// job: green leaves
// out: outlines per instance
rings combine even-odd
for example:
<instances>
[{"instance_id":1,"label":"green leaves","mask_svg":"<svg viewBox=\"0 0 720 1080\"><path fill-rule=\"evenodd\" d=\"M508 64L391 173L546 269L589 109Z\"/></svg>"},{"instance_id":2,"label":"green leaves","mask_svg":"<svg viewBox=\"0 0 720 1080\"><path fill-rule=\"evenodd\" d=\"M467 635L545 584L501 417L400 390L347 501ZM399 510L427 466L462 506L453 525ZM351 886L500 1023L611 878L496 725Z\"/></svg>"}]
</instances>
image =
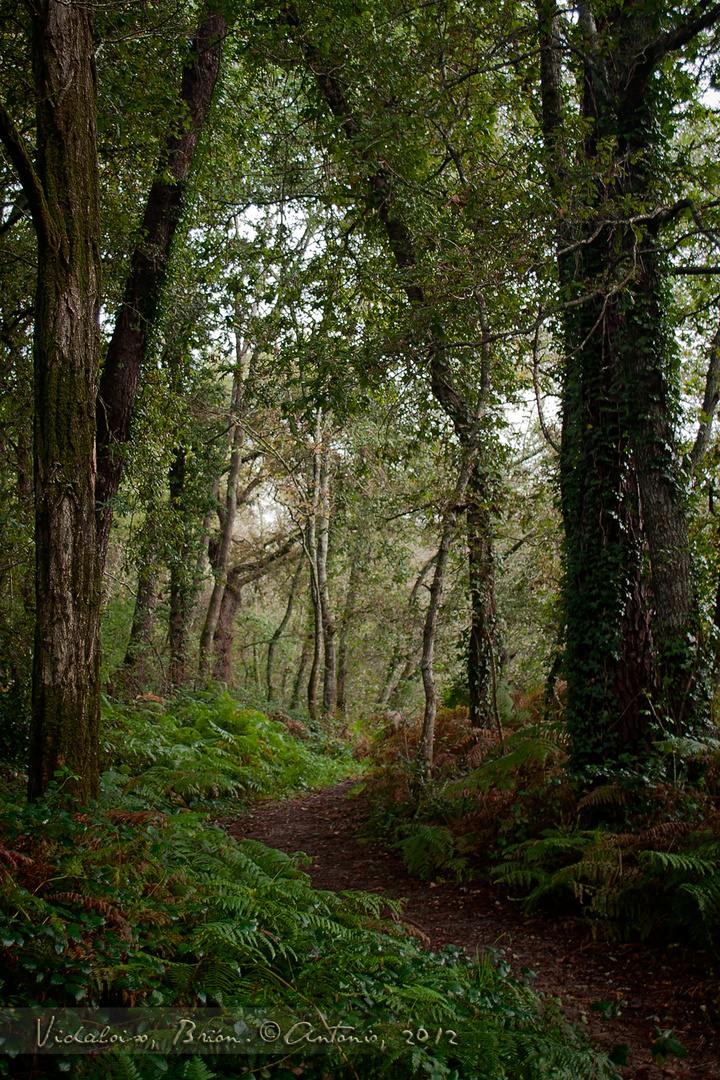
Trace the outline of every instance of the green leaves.
<instances>
[{"instance_id":1,"label":"green leaves","mask_svg":"<svg viewBox=\"0 0 720 1080\"><path fill-rule=\"evenodd\" d=\"M362 1033L373 1031L384 1041L382 1055L346 1044L353 1076L409 1079L421 1073L447 1080L453 1074L485 1080L538 1080L545 1075L571 1080L593 1068L595 1076L609 1080L612 1072L604 1058L592 1054L571 1030L544 1018L533 995L485 962L477 963L456 947L426 955L388 917L398 906L365 894L317 892L294 858L256 843L239 842L191 813L164 815L100 808L71 818L65 836L53 839L52 863L41 874L63 879L62 905L49 884L36 889L32 900L47 932L39 932L35 912L17 906L0 882L0 913L22 932L22 953L16 950L17 933L3 935L8 980L2 990L4 1002L34 1002L37 991L19 960L53 974L43 1003L110 1002L189 1005L211 1001L327 1017ZM206 1080L215 1075L235 1075L236 1060L220 1058L186 1061L149 1055L103 1059L103 1067L114 1080L153 1080L162 1073L170 1080ZM25 831L42 808L20 806L0 820L29 853L23 872L32 879L48 845L41 831ZM88 907L103 913L98 933L76 935ZM80 1063L77 1075L98 1080L92 1060ZM101 872L112 848L114 881ZM274 1070L275 1060L264 1056L261 1064ZM63 944L63 960L54 954L54 944Z\"/></svg>"}]
</instances>

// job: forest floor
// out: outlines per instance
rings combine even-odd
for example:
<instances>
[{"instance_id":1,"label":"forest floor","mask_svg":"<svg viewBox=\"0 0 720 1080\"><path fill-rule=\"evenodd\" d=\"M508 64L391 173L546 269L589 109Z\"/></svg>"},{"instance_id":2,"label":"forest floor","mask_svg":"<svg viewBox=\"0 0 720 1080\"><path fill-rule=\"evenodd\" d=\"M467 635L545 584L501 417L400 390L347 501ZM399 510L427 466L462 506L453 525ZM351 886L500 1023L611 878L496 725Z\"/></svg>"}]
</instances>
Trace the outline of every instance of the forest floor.
<instances>
[{"instance_id":1,"label":"forest floor","mask_svg":"<svg viewBox=\"0 0 720 1080\"><path fill-rule=\"evenodd\" d=\"M520 904L507 900L502 893L485 882L423 881L409 876L400 857L379 843L360 840L357 835L367 820L368 810L363 798L347 798L353 782L349 782L286 802L263 800L248 815L220 822L233 837L254 839L287 852L303 851L313 859L308 871L316 888L338 891L359 890L405 899L404 920L426 948L435 948L451 943L465 947L472 955L490 949L503 950L503 958L519 978L525 968L534 973L533 988L557 997L569 1019L583 1024L601 1047L608 1051L620 1043L629 1046L628 1067L617 1069L620 1076L640 1080L668 1077L720 1080L720 1026L710 985L711 974L702 956L689 956L678 948L665 953L650 945L594 940L587 923L567 916L525 917ZM671 1029L688 1054L682 1058L670 1056L661 1067L653 1061L652 1044L657 1029ZM602 1002L614 1005L619 1014L606 1018L591 1005Z\"/></svg>"}]
</instances>

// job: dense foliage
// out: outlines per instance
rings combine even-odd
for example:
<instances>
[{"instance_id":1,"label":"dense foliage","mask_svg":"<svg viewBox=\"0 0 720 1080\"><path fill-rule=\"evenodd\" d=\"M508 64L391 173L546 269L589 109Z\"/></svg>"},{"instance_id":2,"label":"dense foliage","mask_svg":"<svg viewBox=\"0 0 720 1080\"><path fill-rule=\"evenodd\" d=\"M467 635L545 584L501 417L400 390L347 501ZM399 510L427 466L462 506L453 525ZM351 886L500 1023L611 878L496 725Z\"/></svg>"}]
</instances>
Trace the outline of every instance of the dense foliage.
<instances>
[{"instance_id":1,"label":"dense foliage","mask_svg":"<svg viewBox=\"0 0 720 1080\"><path fill-rule=\"evenodd\" d=\"M228 839L200 815L343 777L368 755L379 823L417 874L489 874L532 906L573 904L617 935L661 933L716 951L720 900L717 719L720 602L714 418L720 396L718 305L718 6L707 2L504 0L500 3L364 1L319 2L0 0L0 731L3 909L9 1002L242 1000L345 1008L410 1024L473 1025L472 1049L389 1054L378 1068L436 1076L574 1075L607 1069L525 991L487 964L418 952L371 899L316 895L293 860ZM166 1062L116 1061L117 1076L161 1072ZM200 1061L171 1068L197 1079L209 1075Z\"/></svg>"},{"instance_id":2,"label":"dense foliage","mask_svg":"<svg viewBox=\"0 0 720 1080\"><path fill-rule=\"evenodd\" d=\"M209 754L225 765L217 780L220 795L238 791L290 790L293 781L327 782L333 765L259 713L239 708L226 695L215 701L182 700L150 726L146 713L127 710L112 726L117 742L107 749L120 770L106 773L101 803L80 812L68 807L60 780L43 800L27 805L13 784L4 785L0 845L2 882L0 906L4 1005L113 1006L220 1004L319 1015L384 1037L383 1053L348 1050L347 1058L302 1057L302 1070L342 1076L415 1076L419 1070L439 1078L575 1076L592 1068L598 1077L612 1075L608 1065L592 1055L549 1005L543 1007L533 993L485 960L473 960L454 946L438 954L425 954L404 931L398 906L373 895L315 892L297 859L249 841L237 842L186 803L214 808L217 792L206 790L204 778ZM110 1070L112 1076L192 1075L186 1064L151 1056L146 1059L67 1059L73 1075L90 1078ZM409 1048L405 1029L455 1032L424 1047L423 1036ZM209 1060L206 1067L216 1075L236 1075L237 1058ZM254 1067L286 1076L284 1061L263 1056ZM23 1059L4 1061L12 1075L24 1075ZM197 784L190 785L184 768L196 760ZM232 730L247 737L234 744Z\"/></svg>"},{"instance_id":3,"label":"dense foliage","mask_svg":"<svg viewBox=\"0 0 720 1080\"><path fill-rule=\"evenodd\" d=\"M440 717L438 734L443 754L434 784L418 801L407 746L418 737L417 728L398 733L388 726L378 728L371 751L372 769L360 784L375 804L372 828L396 846L411 872L425 878L489 876L503 895L533 911L583 918L609 938L627 941L649 938L702 951L716 960L720 955L720 820L717 807L720 748L715 738L703 742L670 737L658 745L653 763L639 771L632 759L616 770L613 781L586 791L566 770L568 748L564 728L554 719L542 720L537 713L537 701L527 697L503 703L507 735L501 746L492 731L480 739L468 739L460 709L448 710Z\"/></svg>"}]
</instances>

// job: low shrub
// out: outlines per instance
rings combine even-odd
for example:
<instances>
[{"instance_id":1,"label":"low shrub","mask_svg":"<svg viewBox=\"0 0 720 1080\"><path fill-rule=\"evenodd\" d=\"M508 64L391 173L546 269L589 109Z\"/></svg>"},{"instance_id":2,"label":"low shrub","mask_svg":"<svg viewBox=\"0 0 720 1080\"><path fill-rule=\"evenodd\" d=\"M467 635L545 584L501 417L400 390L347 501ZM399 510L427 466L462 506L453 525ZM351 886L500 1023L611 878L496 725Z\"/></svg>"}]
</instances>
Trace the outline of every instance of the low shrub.
<instances>
[{"instance_id":1,"label":"low shrub","mask_svg":"<svg viewBox=\"0 0 720 1080\"><path fill-rule=\"evenodd\" d=\"M149 695L131 704L104 703L106 771L102 779L108 803L138 809L151 805L168 811L181 806L196 808L210 803L217 808L229 800L282 794L333 783L360 770L348 743L328 753L324 734L308 740L295 733L281 719L270 719L259 710L243 707L226 692L219 694L180 694L167 702Z\"/></svg>"},{"instance_id":2,"label":"low shrub","mask_svg":"<svg viewBox=\"0 0 720 1080\"><path fill-rule=\"evenodd\" d=\"M372 895L316 892L295 859L252 842L238 842L190 810L168 815L154 809L130 810L97 805L73 813L57 788L32 806L6 791L0 816L0 948L4 980L0 993L2 1005L194 1005L210 1003L296 1010L309 1008L364 1030L371 1026L388 1034L383 1054L348 1047L346 1057L318 1055L313 1057L211 1058L187 1062L157 1055L62 1059L56 1067L88 1080L142 1080L247 1075L298 1076L433 1078L476 1080L593 1076L610 1079L613 1068L550 1008L487 961L477 962L456 949L424 954L397 924L398 908ZM20 1077L27 1063L4 1058L10 1072ZM59 1059L46 1058L50 1076Z\"/></svg>"}]
</instances>

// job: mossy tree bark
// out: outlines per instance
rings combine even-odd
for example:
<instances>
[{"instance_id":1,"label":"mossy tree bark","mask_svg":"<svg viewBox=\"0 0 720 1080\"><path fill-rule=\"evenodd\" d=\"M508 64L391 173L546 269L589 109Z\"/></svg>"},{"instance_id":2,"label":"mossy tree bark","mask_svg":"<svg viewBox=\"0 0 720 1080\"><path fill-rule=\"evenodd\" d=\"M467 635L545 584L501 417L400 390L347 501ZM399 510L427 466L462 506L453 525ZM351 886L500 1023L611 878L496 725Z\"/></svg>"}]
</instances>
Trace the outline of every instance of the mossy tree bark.
<instances>
[{"instance_id":1,"label":"mossy tree bark","mask_svg":"<svg viewBox=\"0 0 720 1080\"><path fill-rule=\"evenodd\" d=\"M29 7L32 18L32 52L36 95L37 159L34 167L6 109L0 109L0 134L25 190L39 240L34 342L34 447L36 575L36 617L28 796L35 799L45 791L58 769L67 766L74 777L65 788L83 803L97 795L99 778L100 645L99 640L100 579L95 520L95 403L99 363L100 245L96 118L96 76L93 58L92 4L39 0Z\"/></svg>"}]
</instances>

